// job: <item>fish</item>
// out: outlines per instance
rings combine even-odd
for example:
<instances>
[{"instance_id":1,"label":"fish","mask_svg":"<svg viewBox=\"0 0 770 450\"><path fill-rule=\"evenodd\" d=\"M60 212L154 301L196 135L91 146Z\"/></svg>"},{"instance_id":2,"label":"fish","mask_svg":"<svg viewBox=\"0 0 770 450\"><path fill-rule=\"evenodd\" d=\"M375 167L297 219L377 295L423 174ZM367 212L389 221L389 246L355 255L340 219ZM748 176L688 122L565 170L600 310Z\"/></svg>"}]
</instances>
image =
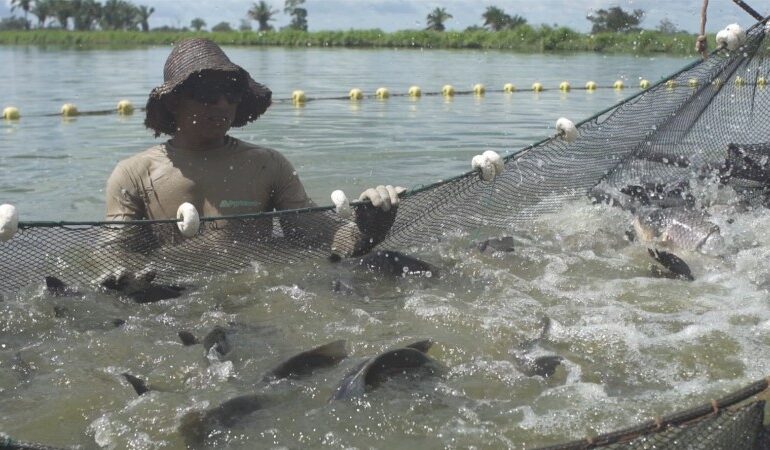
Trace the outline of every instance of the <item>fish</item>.
<instances>
[{"instance_id":1,"label":"fish","mask_svg":"<svg viewBox=\"0 0 770 450\"><path fill-rule=\"evenodd\" d=\"M163 300L178 298L187 287L175 285L152 284L157 275L157 271L151 270L137 275L126 272L117 277L113 276L108 276L101 282L101 286L109 291L116 291L125 296L140 304L149 303L154 303Z\"/></svg>"},{"instance_id":2,"label":"fish","mask_svg":"<svg viewBox=\"0 0 770 450\"><path fill-rule=\"evenodd\" d=\"M182 417L179 429L188 446L193 446L204 441L211 431L218 428L229 428L235 425L243 418L267 406L271 402L262 395L254 394L249 394L232 398L213 408L204 411L198 410L189 412Z\"/></svg>"},{"instance_id":3,"label":"fish","mask_svg":"<svg viewBox=\"0 0 770 450\"><path fill-rule=\"evenodd\" d=\"M220 357L227 355L233 349L228 338L228 330L220 326L215 326L210 332L206 334L202 341L198 340L191 332L184 330L177 332L180 340L184 346L190 346L198 344L202 344L207 353L213 348Z\"/></svg>"},{"instance_id":4,"label":"fish","mask_svg":"<svg viewBox=\"0 0 770 450\"><path fill-rule=\"evenodd\" d=\"M145 381L127 372L122 374L122 375L126 380L133 388L137 394L140 396L150 391L145 382Z\"/></svg>"},{"instance_id":5,"label":"fish","mask_svg":"<svg viewBox=\"0 0 770 450\"><path fill-rule=\"evenodd\" d=\"M388 276L399 277L405 277L411 275L415 275L429 277L439 277L439 271L437 267L431 264L400 252L391 250L377 250L359 258L356 262L356 266L364 268L368 271Z\"/></svg>"},{"instance_id":6,"label":"fish","mask_svg":"<svg viewBox=\"0 0 770 450\"><path fill-rule=\"evenodd\" d=\"M443 365L426 354L433 344L432 340L424 340L399 348L387 351L364 361L348 372L336 388L329 400L333 401L358 397L375 388L394 376L404 374L425 375L436 376L445 373L446 369Z\"/></svg>"},{"instance_id":7,"label":"fish","mask_svg":"<svg viewBox=\"0 0 770 450\"><path fill-rule=\"evenodd\" d=\"M184 346L190 346L195 345L199 343L198 339L190 332L188 331L183 330L178 332L178 335L181 341Z\"/></svg>"},{"instance_id":8,"label":"fish","mask_svg":"<svg viewBox=\"0 0 770 450\"><path fill-rule=\"evenodd\" d=\"M669 270L669 273L657 272L653 272L655 276L662 277L669 277L678 278L690 281L694 280L691 270L686 262L672 253L666 252L661 250L648 248L648 254L665 268Z\"/></svg>"},{"instance_id":9,"label":"fish","mask_svg":"<svg viewBox=\"0 0 770 450\"><path fill-rule=\"evenodd\" d=\"M63 297L82 296L79 290L76 289L65 284L63 281L56 277L52 276L46 276L45 278L46 290L50 295L59 297Z\"/></svg>"},{"instance_id":10,"label":"fish","mask_svg":"<svg viewBox=\"0 0 770 450\"><path fill-rule=\"evenodd\" d=\"M513 237L509 236L502 236L504 237L493 238L485 240L475 245L482 254L488 251L493 252L510 252L514 251L514 242Z\"/></svg>"},{"instance_id":11,"label":"fish","mask_svg":"<svg viewBox=\"0 0 770 450\"><path fill-rule=\"evenodd\" d=\"M155 271L149 271L138 277L124 274L118 277L109 276L102 280L99 286L108 292L114 292L127 297L138 303L152 303L162 300L180 297L186 288L182 286L152 284L157 274ZM81 291L68 285L55 276L45 276L46 291L51 295L58 297L75 297L84 295Z\"/></svg>"},{"instance_id":12,"label":"fish","mask_svg":"<svg viewBox=\"0 0 770 450\"><path fill-rule=\"evenodd\" d=\"M290 358L277 366L264 375L263 382L287 378L294 378L310 374L318 368L334 366L348 356L346 348L346 340L338 340L298 354Z\"/></svg>"},{"instance_id":13,"label":"fish","mask_svg":"<svg viewBox=\"0 0 770 450\"><path fill-rule=\"evenodd\" d=\"M203 346L207 353L213 348L220 356L224 356L231 352L232 347L227 336L227 330L219 326L215 326L204 338L202 342Z\"/></svg>"},{"instance_id":14,"label":"fish","mask_svg":"<svg viewBox=\"0 0 770 450\"><path fill-rule=\"evenodd\" d=\"M633 220L633 225L636 235L643 243L666 247L670 249L680 249L690 251L700 251L704 253L709 253L720 250L722 244L722 240L719 226L709 221L705 213L686 208L649 208L638 211Z\"/></svg>"},{"instance_id":15,"label":"fish","mask_svg":"<svg viewBox=\"0 0 770 450\"><path fill-rule=\"evenodd\" d=\"M271 400L265 396L257 394L247 394L232 398L211 409L200 411L194 411L187 414L182 418L180 431L189 445L200 443L215 429L222 428L229 428L245 417L270 405ZM271 370L266 374L262 381L267 382L290 377L294 378L308 375L317 369L336 365L347 356L346 341L338 340L298 354L288 359Z\"/></svg>"},{"instance_id":16,"label":"fish","mask_svg":"<svg viewBox=\"0 0 770 450\"><path fill-rule=\"evenodd\" d=\"M533 339L526 340L519 344L519 350L513 353L514 361L518 370L528 377L539 376L544 378L548 378L554 375L557 369L565 359L557 355L546 355L533 358L526 353L547 338L550 332L551 324L551 320L549 316L544 316L541 320L542 327L539 336Z\"/></svg>"}]
</instances>

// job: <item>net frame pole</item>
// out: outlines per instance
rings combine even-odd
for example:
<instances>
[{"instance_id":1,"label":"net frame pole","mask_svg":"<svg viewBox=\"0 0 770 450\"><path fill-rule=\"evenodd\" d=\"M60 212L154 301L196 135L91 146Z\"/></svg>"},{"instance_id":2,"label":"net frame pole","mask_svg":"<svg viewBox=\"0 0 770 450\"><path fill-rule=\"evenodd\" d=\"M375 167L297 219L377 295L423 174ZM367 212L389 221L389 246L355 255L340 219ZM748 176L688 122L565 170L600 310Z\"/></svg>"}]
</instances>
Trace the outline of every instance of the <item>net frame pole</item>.
<instances>
[{"instance_id":1,"label":"net frame pole","mask_svg":"<svg viewBox=\"0 0 770 450\"><path fill-rule=\"evenodd\" d=\"M742 0L732 0L736 4L758 21L764 21L765 17L763 16Z\"/></svg>"}]
</instances>

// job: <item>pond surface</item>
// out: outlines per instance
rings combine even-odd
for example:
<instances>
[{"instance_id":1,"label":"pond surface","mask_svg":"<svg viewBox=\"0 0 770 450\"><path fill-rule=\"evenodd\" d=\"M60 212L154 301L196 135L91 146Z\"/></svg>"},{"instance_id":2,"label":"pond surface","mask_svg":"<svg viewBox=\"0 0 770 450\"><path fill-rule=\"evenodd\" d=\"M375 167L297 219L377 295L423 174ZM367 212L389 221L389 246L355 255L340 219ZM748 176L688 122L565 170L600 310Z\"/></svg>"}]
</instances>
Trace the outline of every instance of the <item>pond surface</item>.
<instances>
[{"instance_id":1,"label":"pond surface","mask_svg":"<svg viewBox=\"0 0 770 450\"><path fill-rule=\"evenodd\" d=\"M85 293L82 297L54 298L35 285L0 302L0 414L2 431L23 440L88 448L183 448L186 442L179 429L185 415L243 394L257 393L271 399L268 406L207 438L209 446L233 448L357 447L362 448L532 448L616 429L715 398L770 373L770 304L767 290L770 284L770 215L763 209L732 217L713 211L730 252L717 258L684 253L696 276L695 282L651 278L647 251L624 238L630 217L618 208L591 205L587 199L566 204L562 210L512 230L515 252L489 254L475 251L476 235L449 236L441 244L403 249L439 267L437 276L388 279L320 261L309 261L284 267L255 264L252 271L195 279L180 298L142 305L102 293ZM297 88L314 97L344 96L354 86L369 94L382 85L397 93L419 84L425 92L438 92L445 83L464 91L481 82L491 91L484 96L462 95L450 100L440 97L310 101L303 108L278 100L263 118L231 134L281 151L292 161L314 200L327 205L332 190L343 189L352 197L370 185L385 183L416 187L468 171L472 155L491 149L506 155L552 134L555 120L563 115L578 122L630 95L635 89L559 92L555 89L563 79L580 88L588 79L607 87L618 78L635 87L641 77L656 81L690 62L683 58L580 55L518 55L499 52L244 48L227 48L230 57L285 100ZM143 127L141 114L84 116L69 120L48 116L70 101L85 111L110 109L123 97L141 106L151 88L159 84L168 47L127 50L73 50L3 47L0 57L13 76L0 86L0 103L19 106L23 120L0 123L0 202L16 204L23 220L100 220L104 211L103 186L116 162L157 142ZM436 341L429 354L449 369L443 378L396 379L356 400L326 402L347 371L371 355L427 338ZM345 339L350 356L337 365L301 379L262 383L263 374L290 355L338 339ZM227 328L233 350L221 359L197 345L183 347L176 333L187 329L200 338L217 325ZM565 358L552 377L529 376L517 360L548 355ZM538 81L552 90L538 94L494 92L510 81L523 89ZM126 371L146 380L151 392L139 397L120 375ZM331 286L341 276L355 288L351 294L334 293ZM541 335L543 317L551 318L550 333L530 346L523 344Z\"/></svg>"}]
</instances>

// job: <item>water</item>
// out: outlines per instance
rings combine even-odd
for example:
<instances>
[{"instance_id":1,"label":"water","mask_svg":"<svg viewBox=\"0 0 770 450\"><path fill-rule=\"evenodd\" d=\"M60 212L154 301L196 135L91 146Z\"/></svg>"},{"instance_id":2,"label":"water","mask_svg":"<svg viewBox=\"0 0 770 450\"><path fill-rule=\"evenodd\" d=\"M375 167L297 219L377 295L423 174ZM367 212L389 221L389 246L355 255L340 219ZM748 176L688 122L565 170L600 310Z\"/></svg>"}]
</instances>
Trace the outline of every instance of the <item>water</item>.
<instances>
[{"instance_id":1,"label":"water","mask_svg":"<svg viewBox=\"0 0 770 450\"><path fill-rule=\"evenodd\" d=\"M646 250L623 239L630 218L622 211L580 201L513 231L517 251L499 256L472 251L473 236L457 236L440 245L412 250L441 269L440 277L387 280L356 274L357 295L335 295L329 287L340 269L316 260L283 268L257 265L250 272L202 278L182 298L142 306L100 293L56 300L34 286L0 304L0 413L4 432L25 440L90 448L180 448L185 443L177 431L183 414L253 391L271 397L274 404L210 439L209 444L234 448L291 447L461 448L527 447L555 443L608 431L716 397L770 373L770 363L762 357L770 346L769 269L760 264L770 253L770 215L761 210L730 218L716 215L730 251L723 258L684 254L698 278L694 283L650 278ZM426 96L418 100L313 101L300 108L279 101L255 123L233 132L234 136L280 150L293 162L313 198L325 205L332 190L342 188L352 197L369 185L385 183L416 187L469 170L471 156L488 149L507 154L549 135L558 116L580 121L631 93L606 89L593 92L489 93L483 98ZM18 205L23 220L99 220L103 213L103 186L116 161L154 144L140 117L89 116L68 120L45 116L71 100L83 110L111 109L121 97L141 105L150 89L158 84L168 48L110 51L3 48L0 55L16 81L0 85L2 103L19 105L24 116L20 122L2 122L0 200ZM589 79L607 86L620 77L635 86L640 77L656 80L689 62L682 58L582 55L516 55L498 52L232 48L227 53L283 99L301 87L310 97L343 95L354 86L370 94L380 85L402 93L413 83L434 92L447 82L464 91L479 82L494 90L509 81L524 89L537 80L552 88L565 79L580 87ZM390 383L357 401L325 402L346 371L367 356L425 338L438 342L430 354L450 369L445 379ZM337 339L347 339L351 358L309 378L262 385L263 373L294 353ZM513 361L521 343L538 335L542 316L550 316L553 326L549 337L528 350L531 356L558 354L566 360L552 378L526 377ZM176 332L188 329L200 337L217 324L232 327L234 351L222 361L207 357L200 346L182 347ZM127 371L147 380L153 392L139 398L119 375ZM54 304L69 309L63 317L54 317ZM121 328L108 325L116 317L127 321Z\"/></svg>"}]
</instances>

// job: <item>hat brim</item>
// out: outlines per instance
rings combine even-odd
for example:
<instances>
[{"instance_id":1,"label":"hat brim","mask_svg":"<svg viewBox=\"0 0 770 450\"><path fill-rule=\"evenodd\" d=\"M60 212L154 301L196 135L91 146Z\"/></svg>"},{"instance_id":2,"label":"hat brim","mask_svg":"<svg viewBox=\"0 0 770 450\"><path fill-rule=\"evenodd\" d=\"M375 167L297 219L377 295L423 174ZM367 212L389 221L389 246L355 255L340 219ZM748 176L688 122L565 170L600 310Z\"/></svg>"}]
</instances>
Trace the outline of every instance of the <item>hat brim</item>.
<instances>
[{"instance_id":1,"label":"hat brim","mask_svg":"<svg viewBox=\"0 0 770 450\"><path fill-rule=\"evenodd\" d=\"M164 133L171 135L176 131L173 114L167 108L163 100L167 96L175 94L175 90L184 84L192 75L201 75L207 72L217 72L234 73L244 80L246 85L243 97L237 108L232 127L241 127L255 120L265 112L272 102L272 93L270 89L254 80L245 70L233 63L231 68L204 69L192 72L182 79L170 80L152 90L147 101L145 124L148 128L153 129L157 136Z\"/></svg>"}]
</instances>

